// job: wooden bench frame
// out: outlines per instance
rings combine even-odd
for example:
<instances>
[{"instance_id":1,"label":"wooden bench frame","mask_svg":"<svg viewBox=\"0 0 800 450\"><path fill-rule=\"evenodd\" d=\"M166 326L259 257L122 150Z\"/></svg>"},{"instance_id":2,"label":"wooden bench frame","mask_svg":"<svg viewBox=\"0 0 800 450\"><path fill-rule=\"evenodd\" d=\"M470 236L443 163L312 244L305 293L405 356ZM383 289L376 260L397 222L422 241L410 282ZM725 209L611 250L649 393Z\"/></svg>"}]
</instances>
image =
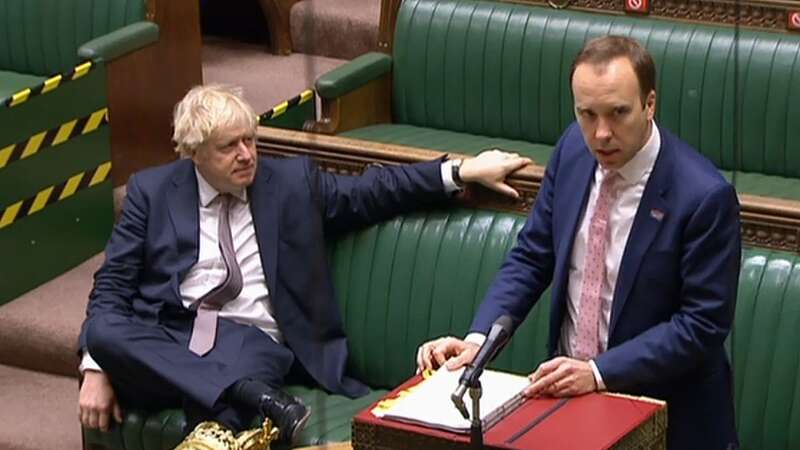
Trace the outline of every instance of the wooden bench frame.
<instances>
[{"instance_id":1,"label":"wooden bench frame","mask_svg":"<svg viewBox=\"0 0 800 450\"><path fill-rule=\"evenodd\" d=\"M268 154L282 156L306 155L314 158L326 170L336 173L358 175L372 164L400 164L430 160L442 156L445 152L361 140L267 127L259 127L257 134L257 144L259 151ZM800 202L740 194L743 245L800 253ZM482 188L470 189L462 199L467 205L528 214L541 185L544 174L544 166L533 165L518 171L510 177L509 183L522 194L520 200L511 199ZM450 157L468 157L457 153L450 153Z\"/></svg>"}]
</instances>

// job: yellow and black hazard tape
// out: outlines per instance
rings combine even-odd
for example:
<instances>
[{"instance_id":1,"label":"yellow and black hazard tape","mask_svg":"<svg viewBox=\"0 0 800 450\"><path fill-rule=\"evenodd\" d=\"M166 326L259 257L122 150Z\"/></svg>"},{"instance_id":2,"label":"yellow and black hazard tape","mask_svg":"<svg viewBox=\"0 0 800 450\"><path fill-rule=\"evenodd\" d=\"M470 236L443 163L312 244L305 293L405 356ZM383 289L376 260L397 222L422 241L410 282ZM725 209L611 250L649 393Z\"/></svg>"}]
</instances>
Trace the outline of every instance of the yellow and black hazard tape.
<instances>
[{"instance_id":1,"label":"yellow and black hazard tape","mask_svg":"<svg viewBox=\"0 0 800 450\"><path fill-rule=\"evenodd\" d=\"M89 134L108 123L108 111L106 107L87 116L70 121L52 129L40 132L23 141L0 148L0 169L16 161L27 158L36 154L43 149L59 145L79 135Z\"/></svg>"},{"instance_id":2,"label":"yellow and black hazard tape","mask_svg":"<svg viewBox=\"0 0 800 450\"><path fill-rule=\"evenodd\" d=\"M68 72L61 74L57 74L50 77L38 85L33 87L24 89L3 100L2 104L9 107L13 107L22 103L35 96L47 93L52 91L66 83L80 78L89 73L95 65L92 61L87 61L78 65Z\"/></svg>"},{"instance_id":3,"label":"yellow and black hazard tape","mask_svg":"<svg viewBox=\"0 0 800 450\"><path fill-rule=\"evenodd\" d=\"M94 169L78 173L59 184L51 186L41 190L34 196L12 204L0 209L3 213L0 217L0 230L20 219L29 216L42 210L47 206L70 197L77 192L101 183L107 179L111 168L111 161L100 164Z\"/></svg>"},{"instance_id":4,"label":"yellow and black hazard tape","mask_svg":"<svg viewBox=\"0 0 800 450\"><path fill-rule=\"evenodd\" d=\"M289 108L303 104L314 98L314 90L305 90L298 95L277 105L268 111L259 116L259 121L264 121L275 118L285 113Z\"/></svg>"}]
</instances>

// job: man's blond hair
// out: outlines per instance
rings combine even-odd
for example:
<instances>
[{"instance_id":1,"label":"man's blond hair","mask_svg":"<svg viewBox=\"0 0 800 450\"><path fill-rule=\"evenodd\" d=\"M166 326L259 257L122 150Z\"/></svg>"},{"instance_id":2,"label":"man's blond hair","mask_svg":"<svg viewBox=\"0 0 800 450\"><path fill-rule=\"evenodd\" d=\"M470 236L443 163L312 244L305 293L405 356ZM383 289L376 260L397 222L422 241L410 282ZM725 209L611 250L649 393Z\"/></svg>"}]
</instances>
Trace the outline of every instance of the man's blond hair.
<instances>
[{"instance_id":1,"label":"man's blond hair","mask_svg":"<svg viewBox=\"0 0 800 450\"><path fill-rule=\"evenodd\" d=\"M176 144L175 151L183 157L191 157L199 147L219 132L237 129L250 129L254 131L257 125L257 116L253 109L242 97L241 88L216 84L194 86L175 107L173 121L173 140Z\"/></svg>"}]
</instances>

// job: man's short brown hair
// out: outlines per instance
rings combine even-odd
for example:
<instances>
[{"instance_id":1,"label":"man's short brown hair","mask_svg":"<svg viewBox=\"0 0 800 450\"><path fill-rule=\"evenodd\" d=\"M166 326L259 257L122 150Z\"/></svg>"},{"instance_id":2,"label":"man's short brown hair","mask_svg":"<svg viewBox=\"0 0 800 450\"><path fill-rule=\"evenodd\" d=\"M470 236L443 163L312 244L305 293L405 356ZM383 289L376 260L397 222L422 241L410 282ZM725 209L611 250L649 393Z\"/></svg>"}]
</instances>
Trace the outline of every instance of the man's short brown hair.
<instances>
[{"instance_id":1,"label":"man's short brown hair","mask_svg":"<svg viewBox=\"0 0 800 450\"><path fill-rule=\"evenodd\" d=\"M584 63L588 63L592 65L604 65L620 57L626 57L631 63L639 83L641 99L643 106L650 91L655 91L656 71L654 62L648 51L634 39L623 36L609 35L592 39L588 41L573 62L570 74L570 86L577 66Z\"/></svg>"}]
</instances>

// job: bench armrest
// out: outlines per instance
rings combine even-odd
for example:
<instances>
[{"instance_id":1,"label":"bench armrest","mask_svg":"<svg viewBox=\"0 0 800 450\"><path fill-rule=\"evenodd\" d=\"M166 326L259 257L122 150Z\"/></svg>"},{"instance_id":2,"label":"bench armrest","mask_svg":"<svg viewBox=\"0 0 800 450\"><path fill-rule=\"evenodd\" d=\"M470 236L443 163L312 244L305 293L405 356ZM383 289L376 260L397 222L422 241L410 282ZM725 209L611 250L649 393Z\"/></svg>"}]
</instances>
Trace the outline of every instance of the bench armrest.
<instances>
[{"instance_id":1,"label":"bench armrest","mask_svg":"<svg viewBox=\"0 0 800 450\"><path fill-rule=\"evenodd\" d=\"M91 40L82 45L78 50L78 54L81 59L87 60L95 60L100 59L109 61L148 45L157 41L159 37L159 27L155 23L146 21L140 21L126 26L107 34Z\"/></svg>"},{"instance_id":2,"label":"bench armrest","mask_svg":"<svg viewBox=\"0 0 800 450\"><path fill-rule=\"evenodd\" d=\"M316 88L318 95L324 99L330 99L337 98L349 93L378 78L390 72L392 64L392 57L387 54L376 52L371 52L360 56L345 64L334 69L318 78L316 82Z\"/></svg>"}]
</instances>

